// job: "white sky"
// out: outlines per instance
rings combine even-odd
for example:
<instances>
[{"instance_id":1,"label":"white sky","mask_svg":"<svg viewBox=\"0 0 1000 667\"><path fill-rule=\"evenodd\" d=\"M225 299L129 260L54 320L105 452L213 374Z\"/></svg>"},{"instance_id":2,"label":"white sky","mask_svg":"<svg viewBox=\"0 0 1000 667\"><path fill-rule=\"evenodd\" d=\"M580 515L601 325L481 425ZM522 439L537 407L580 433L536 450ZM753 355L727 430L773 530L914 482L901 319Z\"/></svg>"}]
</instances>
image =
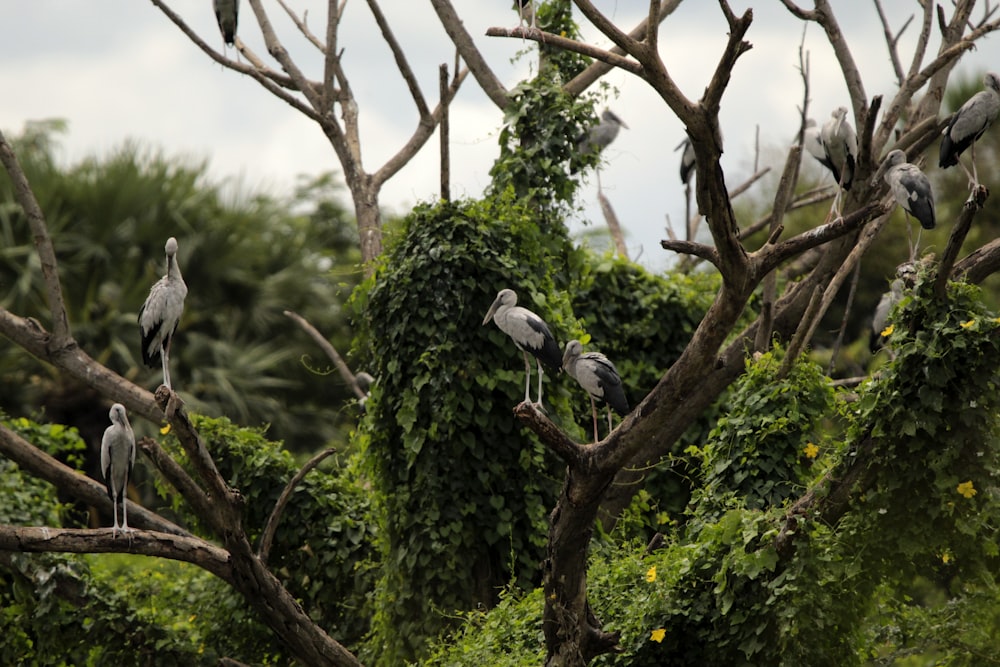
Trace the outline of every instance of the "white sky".
<instances>
[{"instance_id":1,"label":"white sky","mask_svg":"<svg viewBox=\"0 0 1000 667\"><path fill-rule=\"evenodd\" d=\"M339 169L332 149L316 125L262 89L256 82L211 62L149 1L132 0L0 2L0 128L9 133L21 132L25 121L57 117L70 121L62 157L66 162L109 151L129 137L176 154L210 159L212 175L281 194L301 175ZM668 214L679 227L685 207L678 172L679 154L672 150L684 136L682 125L645 83L617 70L604 79L621 93L610 105L629 125L607 151L601 181L626 231L631 254L648 267L663 268L670 256L659 247ZM759 126L761 145L772 149L792 142L802 95L797 63L802 27L776 0L760 3L732 1L737 14L754 5L754 20L747 37L754 47L740 58L723 102L721 123L726 143L723 164L730 187L742 182L752 171L755 128ZM373 171L409 138L417 118L413 105L363 0L350 1L340 35L345 67L361 107L365 169ZM670 73L691 99L701 96L727 39L727 26L716 1L689 0L661 26L660 48ZM487 183L503 116L479 90L470 75L452 108L452 194L476 197ZM437 99L438 64L454 62L454 51L428 2L420 0L381 0L382 7L421 82L429 104ZM841 25L863 73L867 96L894 94L892 69L873 2L833 0ZM528 72L529 59L510 62L529 42L483 36L488 27L517 25L509 0L452 0L466 26L505 85L511 87ZM437 138L433 138L418 158L385 185L381 205L397 213L438 195ZM849 102L831 50L818 27L810 24L805 38L812 69L811 116L822 122L832 108ZM275 2L264 3L290 51L307 74L322 71L321 54L298 37ZM175 0L171 4L208 43L222 45L209 0ZM596 5L628 30L640 20L648 6L641 0L602 1ZM960 73L996 68L1000 36L993 36L963 58ZM258 54L266 55L249 4L243 3L239 34ZM582 192L583 215L570 226L581 230L584 217L604 226L596 201L595 178ZM915 0L884 0L896 27L920 8ZM290 6L316 14L310 23L319 33L326 3L318 0L289 0ZM920 16L905 34L901 52L905 67ZM587 25L584 34L600 45L609 46ZM764 153L765 165L778 152Z\"/></svg>"}]
</instances>

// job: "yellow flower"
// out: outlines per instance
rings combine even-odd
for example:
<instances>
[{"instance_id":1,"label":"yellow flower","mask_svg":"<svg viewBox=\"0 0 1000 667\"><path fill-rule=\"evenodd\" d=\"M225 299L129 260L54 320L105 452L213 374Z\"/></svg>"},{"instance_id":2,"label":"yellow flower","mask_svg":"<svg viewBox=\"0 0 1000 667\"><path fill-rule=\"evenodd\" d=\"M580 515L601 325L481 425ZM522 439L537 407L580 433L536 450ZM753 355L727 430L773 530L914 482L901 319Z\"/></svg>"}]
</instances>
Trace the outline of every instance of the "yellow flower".
<instances>
[{"instance_id":1,"label":"yellow flower","mask_svg":"<svg viewBox=\"0 0 1000 667\"><path fill-rule=\"evenodd\" d=\"M657 576L656 571L656 567L654 564L646 573L645 578L647 582L651 583L655 581Z\"/></svg>"},{"instance_id":2,"label":"yellow flower","mask_svg":"<svg viewBox=\"0 0 1000 667\"><path fill-rule=\"evenodd\" d=\"M163 436L169 433L171 429L171 425L169 423L160 428L160 432Z\"/></svg>"},{"instance_id":3,"label":"yellow flower","mask_svg":"<svg viewBox=\"0 0 1000 667\"><path fill-rule=\"evenodd\" d=\"M815 444L810 442L806 446L803 450L804 453L807 458L813 459L817 457L819 452L819 448Z\"/></svg>"},{"instance_id":4,"label":"yellow flower","mask_svg":"<svg viewBox=\"0 0 1000 667\"><path fill-rule=\"evenodd\" d=\"M659 628L651 631L650 638L651 640L659 643L663 641L666 632L664 628Z\"/></svg>"},{"instance_id":5,"label":"yellow flower","mask_svg":"<svg viewBox=\"0 0 1000 667\"><path fill-rule=\"evenodd\" d=\"M950 554L948 552L945 552L941 555L941 559L944 564L948 564L950 562L951 558Z\"/></svg>"},{"instance_id":6,"label":"yellow flower","mask_svg":"<svg viewBox=\"0 0 1000 667\"><path fill-rule=\"evenodd\" d=\"M970 480L959 484L956 489L959 494L968 499L970 499L977 494L977 490L974 487L973 482Z\"/></svg>"},{"instance_id":7,"label":"yellow flower","mask_svg":"<svg viewBox=\"0 0 1000 667\"><path fill-rule=\"evenodd\" d=\"M960 324L961 327L965 329L969 329L975 325L975 319L974 319L967 321Z\"/></svg>"},{"instance_id":8,"label":"yellow flower","mask_svg":"<svg viewBox=\"0 0 1000 667\"><path fill-rule=\"evenodd\" d=\"M890 325L883 329L881 333L881 337L890 337L894 330L894 325Z\"/></svg>"}]
</instances>

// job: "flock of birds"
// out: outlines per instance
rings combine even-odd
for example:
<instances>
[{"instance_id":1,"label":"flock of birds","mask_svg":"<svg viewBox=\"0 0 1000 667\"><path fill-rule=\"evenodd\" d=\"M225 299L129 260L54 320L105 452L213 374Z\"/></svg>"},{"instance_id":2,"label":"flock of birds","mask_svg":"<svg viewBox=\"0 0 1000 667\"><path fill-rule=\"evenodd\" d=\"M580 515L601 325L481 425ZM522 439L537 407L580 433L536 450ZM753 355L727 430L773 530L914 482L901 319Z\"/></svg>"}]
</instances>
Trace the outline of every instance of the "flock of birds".
<instances>
[{"instance_id":1,"label":"flock of birds","mask_svg":"<svg viewBox=\"0 0 1000 667\"><path fill-rule=\"evenodd\" d=\"M512 289L503 289L497 295L482 322L484 326L492 319L499 329L508 335L523 354L525 366L525 402L530 402L530 378L531 374L529 353L535 357L538 373L538 400L533 404L541 408L542 401L543 363L555 371L564 370L589 394L591 401L595 444L599 439L598 434L596 402L600 401L608 405L608 425L610 431L612 427L611 409L623 417L629 413L629 407L620 376L614 364L603 354L596 352L583 353L581 341L573 340L561 351L549 327L543 319L532 311L517 305L517 295Z\"/></svg>"},{"instance_id":2,"label":"flock of birds","mask_svg":"<svg viewBox=\"0 0 1000 667\"><path fill-rule=\"evenodd\" d=\"M148 367L155 368L158 361L162 364L163 384L172 389L169 371L169 350L182 314L187 291L177 260L178 243L172 236L165 244L167 273L153 285L138 314L142 360ZM101 448L101 470L113 508L113 536L117 536L118 530L128 534L126 491L135 459L136 444L133 430L128 419L125 407L119 403L114 403L109 412L111 424L103 434ZM122 524L118 520L118 509L121 504Z\"/></svg>"}]
</instances>

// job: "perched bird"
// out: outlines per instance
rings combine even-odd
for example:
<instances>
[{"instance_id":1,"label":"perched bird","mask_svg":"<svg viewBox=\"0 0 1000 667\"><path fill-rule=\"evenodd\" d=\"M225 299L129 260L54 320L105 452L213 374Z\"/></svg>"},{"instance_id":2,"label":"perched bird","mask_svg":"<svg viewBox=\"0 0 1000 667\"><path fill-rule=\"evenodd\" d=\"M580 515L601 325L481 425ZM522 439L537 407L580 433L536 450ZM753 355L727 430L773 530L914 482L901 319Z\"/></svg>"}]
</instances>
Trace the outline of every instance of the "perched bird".
<instances>
[{"instance_id":1,"label":"perched bird","mask_svg":"<svg viewBox=\"0 0 1000 667\"><path fill-rule=\"evenodd\" d=\"M213 0L213 7L218 24L226 45L233 46L237 29L239 6L239 0Z\"/></svg>"},{"instance_id":2,"label":"perched bird","mask_svg":"<svg viewBox=\"0 0 1000 667\"><path fill-rule=\"evenodd\" d=\"M929 180L915 165L907 162L905 153L901 150L895 149L889 153L876 175L884 171L884 180L889 185L895 201L904 209L908 216L912 215L920 222L922 229L934 229L936 222L934 199ZM910 242L910 259L912 260L919 245L919 233L916 247ZM907 229L909 235L910 229L908 224Z\"/></svg>"},{"instance_id":3,"label":"perched bird","mask_svg":"<svg viewBox=\"0 0 1000 667\"><path fill-rule=\"evenodd\" d=\"M808 119L804 130L803 139L803 148L816 160L822 165L831 171L831 173L836 173L836 171L826 154L821 135L821 130L813 119Z\"/></svg>"},{"instance_id":4,"label":"perched bird","mask_svg":"<svg viewBox=\"0 0 1000 667\"><path fill-rule=\"evenodd\" d=\"M968 99L953 116L947 127L943 132L943 138L940 145L939 166L945 168L960 164L974 186L979 184L975 161L975 143L997 118L1000 113L1000 77L994 73L987 73L983 80L985 88ZM973 172L971 174L959 158L963 151L971 146Z\"/></svg>"},{"instance_id":5,"label":"perched bird","mask_svg":"<svg viewBox=\"0 0 1000 667\"><path fill-rule=\"evenodd\" d=\"M858 150L857 138L855 131L846 118L848 111L846 107L840 106L831 113L831 119L823 125L820 136L829 168L840 186L846 191L850 190L852 185Z\"/></svg>"},{"instance_id":6,"label":"perched bird","mask_svg":"<svg viewBox=\"0 0 1000 667\"><path fill-rule=\"evenodd\" d=\"M874 313L872 323L872 333L869 343L869 349L873 355L883 346L882 335L886 328L889 314L893 306L901 300L903 295L903 281L900 277L891 282L890 289L881 296Z\"/></svg>"},{"instance_id":7,"label":"perched bird","mask_svg":"<svg viewBox=\"0 0 1000 667\"><path fill-rule=\"evenodd\" d=\"M609 432L611 429L611 410L624 417L630 411L619 373L612 362L603 354L596 352L582 353L582 344L577 340L572 340L567 344L562 360L563 369L587 391L591 398L595 444L598 440L596 400L602 401L608 405L608 416Z\"/></svg>"},{"instance_id":8,"label":"perched bird","mask_svg":"<svg viewBox=\"0 0 1000 667\"><path fill-rule=\"evenodd\" d=\"M143 361L149 368L154 368L157 357L161 360L163 376L163 384L172 389L169 371L169 353L172 340L182 314L187 290L178 265L176 257L178 246L176 239L172 236L165 244L167 271L165 275L151 287L149 294L139 311L138 318L141 337L141 352Z\"/></svg>"},{"instance_id":9,"label":"perched bird","mask_svg":"<svg viewBox=\"0 0 1000 667\"><path fill-rule=\"evenodd\" d=\"M365 396L359 399L358 404L361 413L366 413L366 404L371 394L370 388L374 382L374 377L366 372L360 372L355 375L355 383L360 390Z\"/></svg>"},{"instance_id":10,"label":"perched bird","mask_svg":"<svg viewBox=\"0 0 1000 667\"><path fill-rule=\"evenodd\" d=\"M529 402L530 372L529 352L535 357L538 371L538 400L536 404L540 406L542 402L542 362L557 372L560 368L562 359L559 348L547 324L537 315L531 311L517 305L517 295L513 290L503 289L498 293L481 324L486 325L491 318L499 328L511 338L515 344L523 353L526 373L525 402Z\"/></svg>"},{"instance_id":11,"label":"perched bird","mask_svg":"<svg viewBox=\"0 0 1000 667\"><path fill-rule=\"evenodd\" d=\"M617 136L621 127L628 129L628 125L612 111L605 109L602 114L600 123L590 128L588 132L580 137L577 141L577 150L581 157L593 153L598 153L612 143ZM570 171L576 172L576 168Z\"/></svg>"},{"instance_id":12,"label":"perched bird","mask_svg":"<svg viewBox=\"0 0 1000 667\"><path fill-rule=\"evenodd\" d=\"M532 28L536 28L536 17L534 4L534 0L514 0L513 8L518 11L520 22L522 26L527 24Z\"/></svg>"},{"instance_id":13,"label":"perched bird","mask_svg":"<svg viewBox=\"0 0 1000 667\"><path fill-rule=\"evenodd\" d=\"M691 178L694 174L696 166L696 159L693 144L688 136L674 149L675 151L683 149L681 158L680 169L680 176L682 184L689 185Z\"/></svg>"},{"instance_id":14,"label":"perched bird","mask_svg":"<svg viewBox=\"0 0 1000 667\"><path fill-rule=\"evenodd\" d=\"M130 531L127 521L127 504L126 491L135 459L135 438L127 416L125 407L119 403L114 403L110 409L109 416L112 423L104 432L101 448L101 470L105 480L108 494L112 501L114 519L113 536L117 536L119 528L126 533ZM118 523L118 511L119 500L121 501L122 525Z\"/></svg>"}]
</instances>

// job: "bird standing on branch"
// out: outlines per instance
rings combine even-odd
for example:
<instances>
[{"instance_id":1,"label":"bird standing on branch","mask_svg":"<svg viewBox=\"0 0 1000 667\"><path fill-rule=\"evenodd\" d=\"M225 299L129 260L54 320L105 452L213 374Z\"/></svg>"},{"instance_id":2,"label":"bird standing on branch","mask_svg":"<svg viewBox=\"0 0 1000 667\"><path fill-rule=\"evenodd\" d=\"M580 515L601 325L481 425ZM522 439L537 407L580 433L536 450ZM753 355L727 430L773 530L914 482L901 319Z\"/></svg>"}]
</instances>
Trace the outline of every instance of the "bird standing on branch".
<instances>
[{"instance_id":1,"label":"bird standing on branch","mask_svg":"<svg viewBox=\"0 0 1000 667\"><path fill-rule=\"evenodd\" d=\"M165 245L167 271L165 275L153 285L146 300L139 311L138 319L141 337L141 352L143 361L149 368L155 368L156 358L160 358L163 375L163 384L172 389L169 371L169 353L174 334L181 318L187 291L176 257L179 245L174 237L170 237Z\"/></svg>"},{"instance_id":2,"label":"bird standing on branch","mask_svg":"<svg viewBox=\"0 0 1000 667\"><path fill-rule=\"evenodd\" d=\"M605 109L602 114L600 123L590 128L588 132L580 137L577 141L577 152L581 157L600 152L614 141L622 127L628 129L628 125L612 111ZM570 170L575 174L575 168Z\"/></svg>"},{"instance_id":3,"label":"bird standing on branch","mask_svg":"<svg viewBox=\"0 0 1000 667\"><path fill-rule=\"evenodd\" d=\"M826 158L825 164L831 171L840 188L846 191L850 191L853 180L858 151L857 137L854 129L846 119L848 111L846 107L840 106L831 113L831 119L823 125L820 135ZM839 200L840 192L838 191L833 207L839 213Z\"/></svg>"},{"instance_id":4,"label":"bird standing on branch","mask_svg":"<svg viewBox=\"0 0 1000 667\"><path fill-rule=\"evenodd\" d=\"M527 309L516 305L518 297L513 290L503 289L498 294L483 320L483 326L492 318L498 328L509 336L524 356L526 378L524 402L529 402L530 372L529 352L535 357L538 371L538 400L535 405L542 406L542 396L543 362L555 371L560 370L562 358L559 347L547 324L538 315Z\"/></svg>"},{"instance_id":5,"label":"bird standing on branch","mask_svg":"<svg viewBox=\"0 0 1000 667\"><path fill-rule=\"evenodd\" d=\"M127 416L125 407L119 403L114 403L110 409L109 416L112 423L104 432L101 448L101 470L106 484L108 495L112 502L114 519L113 536L116 537L119 529L126 533L130 531L127 521L127 497L126 492L135 458L135 440L133 431ZM118 523L118 511L119 499L121 503L122 525Z\"/></svg>"},{"instance_id":6,"label":"bird standing on branch","mask_svg":"<svg viewBox=\"0 0 1000 667\"><path fill-rule=\"evenodd\" d=\"M628 402L624 392L620 375L612 362L603 354L596 352L582 353L582 344L577 340L572 340L567 344L562 361L563 368L572 377L589 393L591 399L595 444L598 440L596 400L601 400L608 405L608 415L609 433L612 426L611 410L624 417L629 411Z\"/></svg>"},{"instance_id":7,"label":"bird standing on branch","mask_svg":"<svg viewBox=\"0 0 1000 667\"><path fill-rule=\"evenodd\" d=\"M918 167L906 161L906 155L902 150L896 149L889 153L876 175L876 179L884 171L884 180L889 185L895 201L902 207L908 216L912 215L920 222L922 229L933 229L936 224L936 218L933 192L928 178ZM910 261L915 257L919 244L919 231L915 246L912 241L909 222L907 226L908 237L910 241Z\"/></svg>"},{"instance_id":8,"label":"bird standing on branch","mask_svg":"<svg viewBox=\"0 0 1000 667\"><path fill-rule=\"evenodd\" d=\"M944 132L940 146L939 163L940 168L947 168L959 164L969 177L971 187L979 186L975 160L975 143L992 124L1000 113L1000 77L994 73L987 73L983 80L985 88L967 100L953 116ZM971 146L972 173L959 159L963 151Z\"/></svg>"},{"instance_id":9,"label":"bird standing on branch","mask_svg":"<svg viewBox=\"0 0 1000 667\"><path fill-rule=\"evenodd\" d=\"M518 12L521 26L527 24L532 28L536 28L536 16L534 0L514 0L513 6Z\"/></svg>"},{"instance_id":10,"label":"bird standing on branch","mask_svg":"<svg viewBox=\"0 0 1000 667\"><path fill-rule=\"evenodd\" d=\"M218 24L226 45L233 46L235 39L238 21L239 0L213 0L213 7Z\"/></svg>"}]
</instances>

